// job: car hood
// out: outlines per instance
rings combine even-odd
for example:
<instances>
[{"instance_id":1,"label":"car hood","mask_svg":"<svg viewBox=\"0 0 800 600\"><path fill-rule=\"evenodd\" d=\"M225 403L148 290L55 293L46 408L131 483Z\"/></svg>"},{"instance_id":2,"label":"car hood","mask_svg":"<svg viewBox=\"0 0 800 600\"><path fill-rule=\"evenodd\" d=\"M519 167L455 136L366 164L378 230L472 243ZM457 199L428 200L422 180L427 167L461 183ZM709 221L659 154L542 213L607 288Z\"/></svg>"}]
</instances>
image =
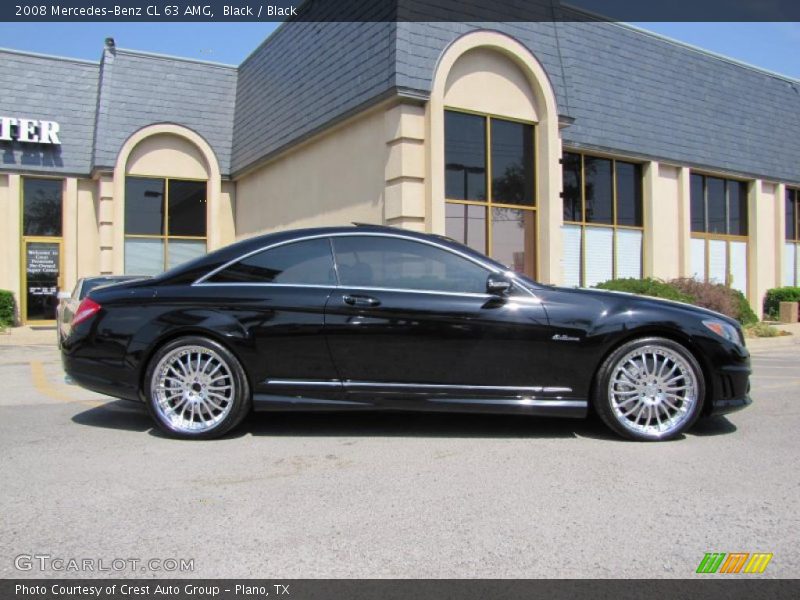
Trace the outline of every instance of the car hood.
<instances>
[{"instance_id":1,"label":"car hood","mask_svg":"<svg viewBox=\"0 0 800 600\"><path fill-rule=\"evenodd\" d=\"M713 318L725 321L737 327L741 327L740 323L735 319L713 310L678 301L618 291L604 290L593 288L557 288L561 291L575 293L592 297L600 301L616 299L617 301L622 300L629 307L656 307L671 310L676 310L694 315L700 318Z\"/></svg>"}]
</instances>

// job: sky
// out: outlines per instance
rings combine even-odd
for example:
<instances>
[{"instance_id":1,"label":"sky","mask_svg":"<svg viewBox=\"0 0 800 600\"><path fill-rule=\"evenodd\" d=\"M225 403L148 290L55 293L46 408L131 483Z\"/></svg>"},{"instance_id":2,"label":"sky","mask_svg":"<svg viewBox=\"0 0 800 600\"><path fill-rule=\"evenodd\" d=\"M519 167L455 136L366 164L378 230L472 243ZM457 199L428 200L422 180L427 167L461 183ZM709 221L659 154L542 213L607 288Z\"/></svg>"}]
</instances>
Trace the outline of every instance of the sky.
<instances>
[{"instance_id":1,"label":"sky","mask_svg":"<svg viewBox=\"0 0 800 600\"><path fill-rule=\"evenodd\" d=\"M251 52L277 27L277 23L83 23L0 23L0 47L99 61L105 37L114 37L118 47L166 54L238 65ZM738 23L662 23L632 23L637 26L744 62L800 80L800 23Z\"/></svg>"}]
</instances>

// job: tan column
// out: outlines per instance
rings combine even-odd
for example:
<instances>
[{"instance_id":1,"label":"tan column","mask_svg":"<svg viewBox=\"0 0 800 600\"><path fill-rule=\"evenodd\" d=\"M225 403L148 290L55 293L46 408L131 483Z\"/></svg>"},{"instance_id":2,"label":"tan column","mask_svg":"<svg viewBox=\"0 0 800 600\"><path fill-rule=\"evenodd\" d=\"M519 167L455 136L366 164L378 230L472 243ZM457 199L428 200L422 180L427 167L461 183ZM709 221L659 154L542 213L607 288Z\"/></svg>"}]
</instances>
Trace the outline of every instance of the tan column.
<instances>
[{"instance_id":1,"label":"tan column","mask_svg":"<svg viewBox=\"0 0 800 600\"><path fill-rule=\"evenodd\" d=\"M64 184L63 207L62 256L63 273L61 275L60 285L62 290L72 290L77 279L78 265L78 189L76 177L65 178Z\"/></svg>"},{"instance_id":2,"label":"tan column","mask_svg":"<svg viewBox=\"0 0 800 600\"><path fill-rule=\"evenodd\" d=\"M21 308L21 244L22 240L21 221L21 177L16 174L8 174L5 189L5 206L2 213L6 218L2 228L2 233L5 238L3 259L6 263L5 280L2 287L11 291L14 295L18 313L17 318L21 320L22 316L19 312Z\"/></svg>"},{"instance_id":3,"label":"tan column","mask_svg":"<svg viewBox=\"0 0 800 600\"><path fill-rule=\"evenodd\" d=\"M786 185L781 183L776 185L776 189L774 201L775 220L774 221L774 247L773 251L775 256L775 287L782 287L784 283L783 275L784 271L785 242L786 238L785 217L785 203Z\"/></svg>"},{"instance_id":4,"label":"tan column","mask_svg":"<svg viewBox=\"0 0 800 600\"><path fill-rule=\"evenodd\" d=\"M5 290L11 290L9 270L9 260L5 257L9 257L10 247L13 244L19 245L19 240L10 237L7 229L10 218L10 211L9 186L8 175L4 174L0 174L0 256L4 257L4 260L0 260L0 289Z\"/></svg>"},{"instance_id":5,"label":"tan column","mask_svg":"<svg viewBox=\"0 0 800 600\"><path fill-rule=\"evenodd\" d=\"M231 226L233 215L229 205L226 205L222 192L222 183L219 173L209 168L210 174L207 184L207 250L210 251L217 249L227 244L226 237L228 233L228 228Z\"/></svg>"},{"instance_id":6,"label":"tan column","mask_svg":"<svg viewBox=\"0 0 800 600\"><path fill-rule=\"evenodd\" d=\"M425 183L425 112L423 107L415 105L401 104L387 110L385 114L385 126L387 150L385 172L384 211L384 222L389 225L423 232L426 228Z\"/></svg>"},{"instance_id":7,"label":"tan column","mask_svg":"<svg viewBox=\"0 0 800 600\"><path fill-rule=\"evenodd\" d=\"M650 162L644 166L644 223L645 227L644 244L644 276L667 280L679 277L681 273L681 242L683 235L681 216L681 199L680 170L673 166Z\"/></svg>"},{"instance_id":8,"label":"tan column","mask_svg":"<svg viewBox=\"0 0 800 600\"><path fill-rule=\"evenodd\" d=\"M762 180L755 180L749 185L748 203L749 238L748 243L748 290L747 297L753 309L758 315L762 317L763 299L767 289L775 287L777 283L776 278L775 236L777 216L775 210L776 204L775 199L776 185Z\"/></svg>"},{"instance_id":9,"label":"tan column","mask_svg":"<svg viewBox=\"0 0 800 600\"><path fill-rule=\"evenodd\" d=\"M659 251L663 249L668 232L658 227L659 219L663 217L660 213L664 206L664 200L659 197L657 184L659 165L655 161L644 164L643 169L643 203L644 225L643 270L643 277L660 277L658 266L663 265L664 260Z\"/></svg>"},{"instance_id":10,"label":"tan column","mask_svg":"<svg viewBox=\"0 0 800 600\"><path fill-rule=\"evenodd\" d=\"M562 155L562 142L558 135L557 114L547 114L537 126L537 152L540 156L537 160L537 208L538 232L537 266L538 280L544 283L558 285L562 282L563 274L562 258L563 254L562 228L563 224L563 202L561 196L563 189L562 167L560 162Z\"/></svg>"},{"instance_id":11,"label":"tan column","mask_svg":"<svg viewBox=\"0 0 800 600\"><path fill-rule=\"evenodd\" d=\"M100 175L97 181L97 194L98 202L97 211L99 227L100 255L100 274L119 274L124 273L124 231L121 230L124 217L124 210L121 206L121 201L115 203L115 187L112 175L104 173ZM117 223L119 227L114 228Z\"/></svg>"},{"instance_id":12,"label":"tan column","mask_svg":"<svg viewBox=\"0 0 800 600\"><path fill-rule=\"evenodd\" d=\"M90 179L80 179L77 183L77 252L76 257L78 278L98 275L100 271L100 257L101 253L99 237L99 211L98 182Z\"/></svg>"},{"instance_id":13,"label":"tan column","mask_svg":"<svg viewBox=\"0 0 800 600\"><path fill-rule=\"evenodd\" d=\"M215 220L208 222L209 239L208 246L209 251L225 246L232 243L236 240L235 221L236 183L232 181L221 182L221 192L219 195L218 208L215 216ZM211 235L213 230L214 242L217 245L212 245Z\"/></svg>"},{"instance_id":14,"label":"tan column","mask_svg":"<svg viewBox=\"0 0 800 600\"><path fill-rule=\"evenodd\" d=\"M691 259L691 195L690 180L691 172L688 167L679 167L678 174L678 244L679 274L682 277L690 277L692 274Z\"/></svg>"}]
</instances>

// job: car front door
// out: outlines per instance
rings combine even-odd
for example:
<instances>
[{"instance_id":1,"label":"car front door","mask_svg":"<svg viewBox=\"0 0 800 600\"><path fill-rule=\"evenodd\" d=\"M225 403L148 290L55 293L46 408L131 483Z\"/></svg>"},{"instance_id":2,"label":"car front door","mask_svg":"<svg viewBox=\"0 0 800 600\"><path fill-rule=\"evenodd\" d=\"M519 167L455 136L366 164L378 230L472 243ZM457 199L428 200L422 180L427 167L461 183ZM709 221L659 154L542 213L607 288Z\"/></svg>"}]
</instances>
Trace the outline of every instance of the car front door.
<instances>
[{"instance_id":1,"label":"car front door","mask_svg":"<svg viewBox=\"0 0 800 600\"><path fill-rule=\"evenodd\" d=\"M446 246L390 234L332 236L340 287L331 294L326 307L325 329L334 362L349 394L429 397L433 395L512 396L548 385L548 355L546 351L549 329L545 311L534 294L518 285L506 295L487 294L487 279L493 271Z\"/></svg>"}]
</instances>

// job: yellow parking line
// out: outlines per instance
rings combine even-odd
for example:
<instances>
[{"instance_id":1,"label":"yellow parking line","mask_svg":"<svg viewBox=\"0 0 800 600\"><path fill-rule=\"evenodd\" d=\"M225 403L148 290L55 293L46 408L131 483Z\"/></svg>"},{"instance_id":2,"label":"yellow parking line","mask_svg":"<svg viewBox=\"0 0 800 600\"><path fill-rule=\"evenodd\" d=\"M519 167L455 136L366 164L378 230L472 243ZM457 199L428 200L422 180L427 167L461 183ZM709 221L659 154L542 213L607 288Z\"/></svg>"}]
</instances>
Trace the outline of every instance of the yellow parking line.
<instances>
[{"instance_id":1,"label":"yellow parking line","mask_svg":"<svg viewBox=\"0 0 800 600\"><path fill-rule=\"evenodd\" d=\"M63 402L73 403L78 402L82 404L94 407L101 406L105 403L86 400L77 400L66 395L53 386L47 378L41 361L30 361L31 372L33 384L36 390L40 393L50 398Z\"/></svg>"}]
</instances>

